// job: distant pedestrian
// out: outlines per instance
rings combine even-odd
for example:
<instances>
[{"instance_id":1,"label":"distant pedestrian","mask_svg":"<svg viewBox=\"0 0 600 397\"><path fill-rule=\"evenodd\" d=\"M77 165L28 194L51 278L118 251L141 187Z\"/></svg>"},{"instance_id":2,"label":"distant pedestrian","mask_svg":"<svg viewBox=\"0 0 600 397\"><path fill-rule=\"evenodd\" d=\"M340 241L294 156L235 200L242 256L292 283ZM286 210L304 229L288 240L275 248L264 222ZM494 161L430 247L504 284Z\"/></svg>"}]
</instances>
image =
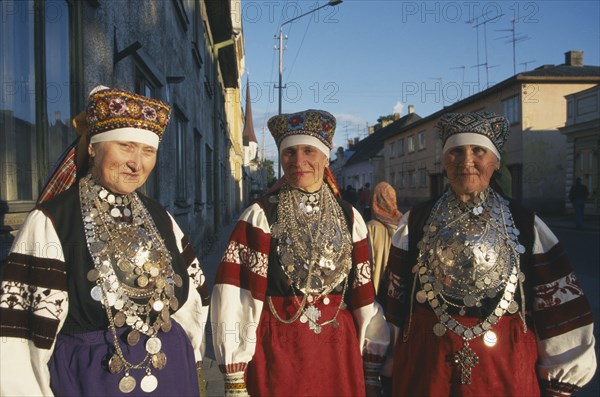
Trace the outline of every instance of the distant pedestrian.
<instances>
[{"instance_id":1,"label":"distant pedestrian","mask_svg":"<svg viewBox=\"0 0 600 397\"><path fill-rule=\"evenodd\" d=\"M342 198L349 203L354 207L356 207L358 200L358 196L355 188L351 185L347 185L346 189L342 192Z\"/></svg>"},{"instance_id":2,"label":"distant pedestrian","mask_svg":"<svg viewBox=\"0 0 600 397\"><path fill-rule=\"evenodd\" d=\"M386 267L393 234L396 232L402 214L397 208L397 199L396 192L393 186L386 182L380 182L375 186L372 197L372 214L373 218L367 223L373 268L373 274L372 278L376 293L378 288L380 276Z\"/></svg>"},{"instance_id":3,"label":"distant pedestrian","mask_svg":"<svg viewBox=\"0 0 600 397\"><path fill-rule=\"evenodd\" d=\"M589 194L587 187L581 183L581 178L579 177L575 179L575 184L571 188L569 194L569 199L573 205L575 213L576 229L584 229L584 214L585 202Z\"/></svg>"},{"instance_id":4,"label":"distant pedestrian","mask_svg":"<svg viewBox=\"0 0 600 397\"><path fill-rule=\"evenodd\" d=\"M359 203L361 207L362 213L364 220L368 222L371 218L371 194L370 183L367 182L359 193Z\"/></svg>"}]
</instances>

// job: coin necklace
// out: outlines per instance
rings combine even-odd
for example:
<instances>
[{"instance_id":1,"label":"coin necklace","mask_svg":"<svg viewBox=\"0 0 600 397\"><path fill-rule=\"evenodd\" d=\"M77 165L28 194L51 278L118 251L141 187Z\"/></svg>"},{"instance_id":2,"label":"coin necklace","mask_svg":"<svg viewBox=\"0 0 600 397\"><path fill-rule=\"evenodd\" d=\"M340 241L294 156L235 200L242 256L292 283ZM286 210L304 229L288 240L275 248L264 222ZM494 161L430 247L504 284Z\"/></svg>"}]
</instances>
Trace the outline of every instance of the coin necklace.
<instances>
[{"instance_id":1,"label":"coin necklace","mask_svg":"<svg viewBox=\"0 0 600 397\"><path fill-rule=\"evenodd\" d=\"M278 256L292 290L296 289L304 293L301 302L294 291L294 299L299 308L289 320L283 319L277 312L270 297L268 298L269 308L278 321L288 324L300 319L301 323L308 323L310 329L319 334L324 326L330 324L335 328L339 325L337 318L340 310L346 307L343 298L347 288L349 272L352 266L351 253L352 243L343 212L335 200L328 186L324 185L319 191L311 193L303 192L285 184L279 193L278 220L272 227L272 237L278 240L277 245ZM334 316L330 319L319 323L321 312L315 305L320 299L326 306L331 301L327 295L334 289L342 292L342 298Z\"/></svg>"},{"instance_id":2,"label":"coin necklace","mask_svg":"<svg viewBox=\"0 0 600 397\"><path fill-rule=\"evenodd\" d=\"M472 339L482 336L485 345L492 346L496 344L497 336L491 329L506 312L513 314L519 310L519 305L515 299L516 288L521 287L521 317L526 331L524 312L524 295L522 285L525 275L520 271L519 256L526 250L517 240L519 232L515 225L506 201L489 187L471 202L462 203L450 191L445 193L436 204L424 228L424 236L417 246L420 250L418 260L413 270L422 287L415 295L413 283L413 294L419 303L428 302L439 320L432 330L438 336L443 336L449 330L463 339L463 348L454 355L454 361L459 367L461 384L470 384L471 371L478 362L478 358L468 345ZM448 312L449 305L459 310L459 314L465 316L467 308L482 306L481 299L498 297L497 305L484 320L470 327L463 325Z\"/></svg>"},{"instance_id":3,"label":"coin necklace","mask_svg":"<svg viewBox=\"0 0 600 397\"><path fill-rule=\"evenodd\" d=\"M182 278L172 270L170 255L153 222L151 217L135 192L124 196L114 195L95 182L92 176L88 175L81 180L79 185L82 213L87 245L95 266L88 273L88 279L96 284L91 291L92 298L102 303L105 308L115 347L115 353L108 363L108 370L115 375L124 370L124 375L119 384L119 389L126 394L135 389L137 383L129 370L145 368L146 374L139 385L144 392L151 392L157 388L158 380L151 372L151 367L160 370L166 366L166 356L161 350L162 344L158 336L158 331L168 332L171 328L170 309L177 310L178 302L173 289L182 285ZM132 346L140 341L140 333L147 335L145 358L138 364L128 363L119 345L116 329L125 325L132 327L127 337L128 344ZM122 204L118 212L110 208L113 203ZM157 316L151 326L150 319L153 312ZM117 311L113 317L112 307Z\"/></svg>"}]
</instances>

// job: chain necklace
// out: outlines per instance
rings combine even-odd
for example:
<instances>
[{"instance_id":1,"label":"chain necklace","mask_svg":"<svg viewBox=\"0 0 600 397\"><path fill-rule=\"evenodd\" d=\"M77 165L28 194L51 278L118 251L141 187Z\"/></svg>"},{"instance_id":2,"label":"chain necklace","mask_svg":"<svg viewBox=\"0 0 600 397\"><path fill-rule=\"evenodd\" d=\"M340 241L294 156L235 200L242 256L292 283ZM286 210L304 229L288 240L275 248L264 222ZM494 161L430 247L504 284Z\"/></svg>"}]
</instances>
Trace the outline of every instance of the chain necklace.
<instances>
[{"instance_id":1,"label":"chain necklace","mask_svg":"<svg viewBox=\"0 0 600 397\"><path fill-rule=\"evenodd\" d=\"M440 322L434 324L433 331L439 337L450 331L463 339L464 347L455 354L454 361L460 367L461 383L470 384L471 369L478 363L478 358L468 345L470 340L482 336L487 347L495 345L498 337L491 329L506 312L513 314L519 310L519 304L514 300L518 285L521 293L521 317L526 331L523 285L524 275L520 270L519 255L526 251L518 241L519 232L515 225L506 201L489 187L471 201L463 203L450 191L446 192L435 205L425 226L423 238L417 245L420 251L417 263L412 271L416 273L412 294L419 303L428 302ZM469 308L481 308L483 299L497 299L496 307L483 320L471 327L463 325L448 312L449 307L455 308L463 317ZM422 288L415 294L417 277Z\"/></svg>"},{"instance_id":2,"label":"chain necklace","mask_svg":"<svg viewBox=\"0 0 600 397\"><path fill-rule=\"evenodd\" d=\"M342 209L336 202L329 188L325 185L317 192L309 193L294 189L285 183L280 192L277 211L278 221L272 227L273 238L277 239L277 249L279 260L293 290L297 290L303 293L301 302L294 292L294 299L299 308L289 320L284 319L277 313L270 297L268 299L270 310L279 321L288 324L294 322L299 318L302 323L308 323L311 330L319 334L324 326L330 324L336 329L338 325L337 316L340 310L346 307L343 298L347 289L348 277L352 264L351 252L352 248L352 241ZM328 295L335 289L342 292L342 298L333 318L320 323L321 311L314 305L320 300L326 305L330 303Z\"/></svg>"},{"instance_id":3,"label":"chain necklace","mask_svg":"<svg viewBox=\"0 0 600 397\"><path fill-rule=\"evenodd\" d=\"M137 380L129 374L132 369L145 369L146 374L139 385L144 392L151 392L156 389L158 381L151 371L151 367L160 370L166 366L166 355L161 350L162 344L158 336L158 331L169 332L171 328L170 309L177 310L179 303L175 295L175 287L182 287L183 281L180 276L174 273L171 263L171 256L157 230L151 217L135 192L122 196L113 194L95 182L90 174L80 181L79 188L82 214L88 249L94 261L94 268L88 272L87 279L96 284L91 291L92 298L102 303L105 308L116 351L107 364L110 373L117 374L124 370L124 375L119 384L119 388L124 394L135 390ZM145 346L147 354L139 364L132 364L126 360L120 347L116 329L126 325L131 328L127 336L127 343L133 347L140 341L140 333L148 336Z\"/></svg>"}]
</instances>

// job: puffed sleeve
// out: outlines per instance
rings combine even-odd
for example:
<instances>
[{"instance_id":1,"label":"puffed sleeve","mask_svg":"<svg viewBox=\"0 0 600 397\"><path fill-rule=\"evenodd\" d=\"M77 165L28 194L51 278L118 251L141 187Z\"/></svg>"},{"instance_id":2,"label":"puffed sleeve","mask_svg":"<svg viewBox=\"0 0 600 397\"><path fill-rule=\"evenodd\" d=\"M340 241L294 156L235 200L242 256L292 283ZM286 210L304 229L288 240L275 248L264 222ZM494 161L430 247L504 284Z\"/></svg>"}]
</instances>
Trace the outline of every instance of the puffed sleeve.
<instances>
[{"instance_id":1,"label":"puffed sleeve","mask_svg":"<svg viewBox=\"0 0 600 397\"><path fill-rule=\"evenodd\" d=\"M169 214L173 227L173 231L178 249L185 262L190 283L187 299L185 303L177 312L173 314L173 318L182 326L193 347L196 361L201 362L204 356L205 348L205 329L208 317L209 294L205 276L202 270L201 265L189 241L177 224L173 217Z\"/></svg>"},{"instance_id":2,"label":"puffed sleeve","mask_svg":"<svg viewBox=\"0 0 600 397\"><path fill-rule=\"evenodd\" d=\"M565 251L552 231L536 216L534 222L533 267L533 310L538 342L538 375L542 386L550 393L567 395L578 390L592 379L597 366L594 348L593 322L591 308L573 271Z\"/></svg>"},{"instance_id":3,"label":"puffed sleeve","mask_svg":"<svg viewBox=\"0 0 600 397\"><path fill-rule=\"evenodd\" d=\"M54 348L57 335L67 316L68 304L66 269L62 246L51 220L41 210L33 210L22 226L9 254L3 269L0 269L0 336L2 340L0 344L0 396L45 396L52 395L48 364Z\"/></svg>"},{"instance_id":4,"label":"puffed sleeve","mask_svg":"<svg viewBox=\"0 0 600 397\"><path fill-rule=\"evenodd\" d=\"M352 234L353 248L352 253L353 265L356 276L350 292L350 304L357 327L359 339L365 370L365 381L370 384L378 375L384 360L390 340L389 328L385 320L381 306L375 301L374 290L371 273L372 269L370 261L369 245L366 226L363 219L357 210L353 208L353 223Z\"/></svg>"},{"instance_id":5,"label":"puffed sleeve","mask_svg":"<svg viewBox=\"0 0 600 397\"><path fill-rule=\"evenodd\" d=\"M255 203L245 210L236 224L230 237L228 245L217 270L215 284L211 297L211 321L214 349L217 363L227 379L242 379L248 363L253 357L255 350L256 333L266 294L268 258L271 236L270 228L263 208Z\"/></svg>"}]
</instances>

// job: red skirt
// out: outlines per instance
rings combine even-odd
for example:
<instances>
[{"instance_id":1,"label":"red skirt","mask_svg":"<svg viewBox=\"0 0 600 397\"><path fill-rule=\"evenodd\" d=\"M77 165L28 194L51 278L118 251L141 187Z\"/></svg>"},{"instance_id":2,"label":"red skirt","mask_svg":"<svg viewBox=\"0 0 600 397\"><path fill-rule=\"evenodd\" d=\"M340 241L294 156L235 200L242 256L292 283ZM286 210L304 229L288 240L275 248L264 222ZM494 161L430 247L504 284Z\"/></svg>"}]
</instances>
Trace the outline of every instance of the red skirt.
<instances>
[{"instance_id":1,"label":"red skirt","mask_svg":"<svg viewBox=\"0 0 600 397\"><path fill-rule=\"evenodd\" d=\"M476 364L471 368L470 384L460 384L460 368L454 362L454 355L464 347L464 340L448 330L441 338L433 333L433 327L439 321L430 308L416 305L411 324L410 333L406 342L403 341L403 336L399 334L394 353L393 382L393 396L524 396L531 397L540 395L536 372L537 346L534 330L530 327L524 332L522 320L518 314L503 317L491 328L497 336L497 342L492 348L485 345L481 337L470 340L468 345L478 358ZM469 327L479 323L478 319L455 316L458 322Z\"/></svg>"},{"instance_id":2,"label":"red skirt","mask_svg":"<svg viewBox=\"0 0 600 397\"><path fill-rule=\"evenodd\" d=\"M309 322L303 323L298 319L290 324L285 324L277 320L270 311L268 301L265 302L257 332L256 351L248 367L246 382L250 396L365 396L365 390L361 352L353 318L349 310L340 310L337 319L340 327L334 328L331 323L322 327L321 333L317 334L309 328ZM293 297L273 297L272 302L280 318L290 319L299 308ZM333 318L342 296L330 296L331 303L324 305L321 300L315 305L322 314L316 322L321 323Z\"/></svg>"}]
</instances>

